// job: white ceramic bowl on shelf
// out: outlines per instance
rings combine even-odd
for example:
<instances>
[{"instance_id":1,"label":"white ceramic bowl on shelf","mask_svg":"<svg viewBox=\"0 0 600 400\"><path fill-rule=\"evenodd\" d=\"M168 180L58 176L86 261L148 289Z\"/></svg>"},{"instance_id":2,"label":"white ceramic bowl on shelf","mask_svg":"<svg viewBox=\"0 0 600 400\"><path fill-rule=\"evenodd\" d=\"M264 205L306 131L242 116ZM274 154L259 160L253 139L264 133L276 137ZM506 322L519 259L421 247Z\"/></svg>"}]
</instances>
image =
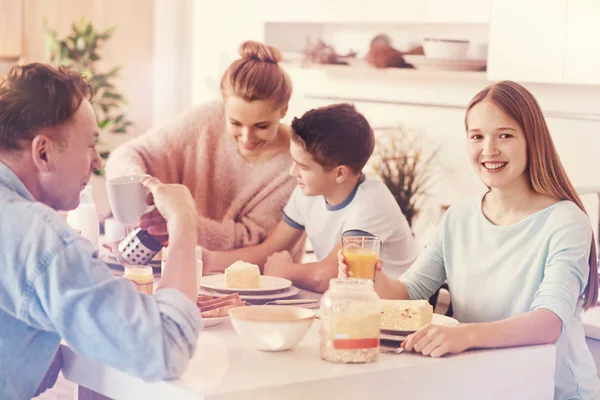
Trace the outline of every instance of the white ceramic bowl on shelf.
<instances>
[{"instance_id":1,"label":"white ceramic bowl on shelf","mask_svg":"<svg viewBox=\"0 0 600 400\"><path fill-rule=\"evenodd\" d=\"M427 58L442 59L449 59L453 60L460 59L466 59L469 49L469 41L465 40L444 39L430 38L425 38L423 44L424 53Z\"/></svg>"},{"instance_id":2,"label":"white ceramic bowl on shelf","mask_svg":"<svg viewBox=\"0 0 600 400\"><path fill-rule=\"evenodd\" d=\"M295 346L303 339L313 323L315 316L315 311L306 308L291 306L258 306L238 307L230 309L229 314L233 327L237 334L246 344L259 350L268 351L281 351L290 349Z\"/></svg>"}]
</instances>

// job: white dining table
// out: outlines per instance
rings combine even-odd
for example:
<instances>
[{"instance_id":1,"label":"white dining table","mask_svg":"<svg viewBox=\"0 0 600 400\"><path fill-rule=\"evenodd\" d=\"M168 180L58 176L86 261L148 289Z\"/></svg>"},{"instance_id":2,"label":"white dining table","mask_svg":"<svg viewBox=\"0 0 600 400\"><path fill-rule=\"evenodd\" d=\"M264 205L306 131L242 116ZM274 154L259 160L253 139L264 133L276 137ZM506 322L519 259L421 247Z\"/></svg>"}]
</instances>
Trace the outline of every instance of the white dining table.
<instances>
[{"instance_id":1,"label":"white dining table","mask_svg":"<svg viewBox=\"0 0 600 400\"><path fill-rule=\"evenodd\" d=\"M114 399L184 399L231 400L308 399L389 399L469 399L506 400L529 399L544 400L553 398L555 358L555 346L548 345L473 351L435 359L411 353L381 354L378 362L367 364L335 364L321 360L319 352L319 320L315 320L305 338L292 350L281 352L265 352L256 350L243 343L228 320L221 324L204 330L199 335L197 350L186 371L179 380L148 382L75 353L66 345L62 345L63 373L66 378L95 392Z\"/></svg>"}]
</instances>

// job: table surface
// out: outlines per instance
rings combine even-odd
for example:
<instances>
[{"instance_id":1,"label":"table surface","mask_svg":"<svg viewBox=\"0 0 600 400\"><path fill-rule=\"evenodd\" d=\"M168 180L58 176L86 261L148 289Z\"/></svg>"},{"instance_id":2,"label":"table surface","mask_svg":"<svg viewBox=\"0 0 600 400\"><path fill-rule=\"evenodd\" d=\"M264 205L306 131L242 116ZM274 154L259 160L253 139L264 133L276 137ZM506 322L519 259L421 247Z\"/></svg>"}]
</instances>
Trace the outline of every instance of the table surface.
<instances>
[{"instance_id":1,"label":"table surface","mask_svg":"<svg viewBox=\"0 0 600 400\"><path fill-rule=\"evenodd\" d=\"M382 354L376 363L347 365L330 363L321 359L319 353L319 320L315 321L307 335L296 348L283 352L262 352L249 347L241 341L228 320L220 325L203 330L199 337L197 351L184 375L179 380L150 383L73 353L65 344L62 348L65 378L112 398L160 398L228 400L239 399L331 399L342 396L346 400L374 397L388 398L390 391L397 391L404 398L437 399L441 398L542 399L552 398L555 357L555 347L550 345L488 350L471 351L458 355L434 359L415 354Z\"/></svg>"},{"instance_id":2,"label":"table surface","mask_svg":"<svg viewBox=\"0 0 600 400\"><path fill-rule=\"evenodd\" d=\"M315 320L307 335L294 349L283 352L262 352L249 347L237 335L228 319L222 324L204 329L199 335L197 349L184 375L178 380L151 383L76 354L64 343L61 347L63 358L63 373L66 378L106 396L117 399L142 398L161 398L231 400L307 399L315 400L341 398L348 400L376 397L389 398L390 393L397 393L398 398L438 399L444 398L529 399L547 399L553 397L555 358L555 347L551 345L472 351L461 354L434 359L411 353L382 354L377 363L348 365L329 363L319 357L319 320ZM320 294L302 290L295 298L320 298Z\"/></svg>"}]
</instances>

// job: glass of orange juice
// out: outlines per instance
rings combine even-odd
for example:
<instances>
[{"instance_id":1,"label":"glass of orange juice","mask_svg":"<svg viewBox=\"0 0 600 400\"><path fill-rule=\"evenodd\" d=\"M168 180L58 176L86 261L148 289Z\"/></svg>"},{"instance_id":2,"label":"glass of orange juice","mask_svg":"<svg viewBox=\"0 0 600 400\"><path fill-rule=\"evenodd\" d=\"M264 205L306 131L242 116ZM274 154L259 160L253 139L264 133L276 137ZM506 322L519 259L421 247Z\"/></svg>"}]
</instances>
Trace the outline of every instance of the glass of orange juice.
<instances>
[{"instance_id":1,"label":"glass of orange juice","mask_svg":"<svg viewBox=\"0 0 600 400\"><path fill-rule=\"evenodd\" d=\"M352 278L358 278L374 280L375 276L375 266L378 259L381 245L381 238L370 236L348 236L342 238L342 250L346 263L349 268L349 276Z\"/></svg>"}]
</instances>

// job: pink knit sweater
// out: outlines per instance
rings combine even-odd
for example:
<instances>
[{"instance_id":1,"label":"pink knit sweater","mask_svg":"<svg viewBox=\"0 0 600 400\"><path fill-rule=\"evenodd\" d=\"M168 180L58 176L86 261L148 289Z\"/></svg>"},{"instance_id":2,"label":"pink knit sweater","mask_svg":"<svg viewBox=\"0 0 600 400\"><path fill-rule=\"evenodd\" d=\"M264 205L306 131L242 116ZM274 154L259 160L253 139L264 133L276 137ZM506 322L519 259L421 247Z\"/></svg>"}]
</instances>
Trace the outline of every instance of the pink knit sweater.
<instances>
[{"instance_id":1,"label":"pink knit sweater","mask_svg":"<svg viewBox=\"0 0 600 400\"><path fill-rule=\"evenodd\" d=\"M236 143L226 132L223 106L219 103L210 103L190 110L169 126L149 132L129 141L113 151L106 165L107 178L115 177L130 173L148 173L166 183L181 183L189 188L195 200L198 214L198 244L210 250L229 250L261 243L281 219L283 209L295 185L293 178L289 174L292 160L288 151L276 155L268 161L261 164L248 161L239 154Z\"/></svg>"}]
</instances>

